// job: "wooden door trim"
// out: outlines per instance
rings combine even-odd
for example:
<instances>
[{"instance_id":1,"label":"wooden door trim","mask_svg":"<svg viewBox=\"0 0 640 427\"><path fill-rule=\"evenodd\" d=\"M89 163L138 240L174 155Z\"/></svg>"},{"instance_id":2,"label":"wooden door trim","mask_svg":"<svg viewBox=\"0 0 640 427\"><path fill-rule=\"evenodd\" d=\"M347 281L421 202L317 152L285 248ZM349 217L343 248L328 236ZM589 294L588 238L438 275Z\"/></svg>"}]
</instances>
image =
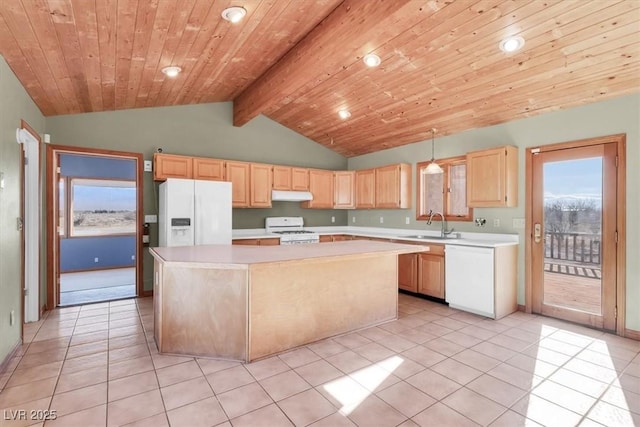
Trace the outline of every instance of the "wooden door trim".
<instances>
[{"instance_id":1,"label":"wooden door trim","mask_svg":"<svg viewBox=\"0 0 640 427\"><path fill-rule=\"evenodd\" d=\"M617 309L616 326L616 334L623 336L627 335L626 324L626 195L626 134L613 134L615 135L603 136L573 141L526 148L525 161L525 231L525 271L525 312L532 313L532 263L530 262L532 253L532 231L533 225L532 221L533 185L533 159L532 150L538 150L542 152L566 149L603 144L616 143L618 166L616 172L617 183L616 188L616 216L618 237L616 275L616 305Z\"/></svg>"},{"instance_id":2,"label":"wooden door trim","mask_svg":"<svg viewBox=\"0 0 640 427\"><path fill-rule=\"evenodd\" d=\"M54 181L56 186L54 165L56 156L61 153L66 153L88 155L94 155L104 157L118 157L136 160L136 170L137 206L136 219L137 223L136 234L136 292L138 297L144 296L143 271L143 247L142 243L143 223L143 154L139 153L69 146L59 145L47 145L46 158L46 199L47 211L46 226L47 230L46 237L47 259L47 309L55 308L54 292L59 297L59 290L54 287L56 272L54 265L54 246L57 242L56 235L57 231L55 225L56 216L54 210Z\"/></svg>"}]
</instances>

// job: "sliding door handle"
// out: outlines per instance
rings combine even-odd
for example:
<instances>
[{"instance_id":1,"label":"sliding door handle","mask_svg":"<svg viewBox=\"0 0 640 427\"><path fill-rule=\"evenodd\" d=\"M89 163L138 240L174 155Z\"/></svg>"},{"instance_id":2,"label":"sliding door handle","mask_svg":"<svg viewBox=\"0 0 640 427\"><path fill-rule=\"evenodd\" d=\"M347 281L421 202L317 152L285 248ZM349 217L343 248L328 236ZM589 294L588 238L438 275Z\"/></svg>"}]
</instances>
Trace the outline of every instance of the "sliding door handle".
<instances>
[{"instance_id":1,"label":"sliding door handle","mask_svg":"<svg viewBox=\"0 0 640 427\"><path fill-rule=\"evenodd\" d=\"M542 232L542 228L540 223L536 223L535 225L534 223L534 239L535 243L539 243L541 242Z\"/></svg>"}]
</instances>

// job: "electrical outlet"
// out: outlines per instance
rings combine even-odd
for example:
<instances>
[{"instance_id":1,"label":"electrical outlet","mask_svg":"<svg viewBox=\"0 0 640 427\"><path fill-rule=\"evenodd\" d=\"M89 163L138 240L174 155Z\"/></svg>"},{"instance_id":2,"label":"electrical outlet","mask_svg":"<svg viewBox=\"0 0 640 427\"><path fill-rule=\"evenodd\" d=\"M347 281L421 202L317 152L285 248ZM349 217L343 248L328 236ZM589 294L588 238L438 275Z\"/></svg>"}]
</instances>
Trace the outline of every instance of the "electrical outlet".
<instances>
[{"instance_id":1,"label":"electrical outlet","mask_svg":"<svg viewBox=\"0 0 640 427\"><path fill-rule=\"evenodd\" d=\"M152 161L150 160L144 160L143 166L144 168L144 172L152 172Z\"/></svg>"},{"instance_id":2,"label":"electrical outlet","mask_svg":"<svg viewBox=\"0 0 640 427\"><path fill-rule=\"evenodd\" d=\"M496 227L500 227L500 219L494 219L493 222L493 226Z\"/></svg>"},{"instance_id":3,"label":"electrical outlet","mask_svg":"<svg viewBox=\"0 0 640 427\"><path fill-rule=\"evenodd\" d=\"M97 257L94 258L94 263L98 263L99 262L99 258Z\"/></svg>"},{"instance_id":4,"label":"electrical outlet","mask_svg":"<svg viewBox=\"0 0 640 427\"><path fill-rule=\"evenodd\" d=\"M354 215L352 218L352 223L356 223L356 218Z\"/></svg>"},{"instance_id":5,"label":"electrical outlet","mask_svg":"<svg viewBox=\"0 0 640 427\"><path fill-rule=\"evenodd\" d=\"M525 219L523 218L514 218L513 221L513 228L516 229L524 229L525 227Z\"/></svg>"},{"instance_id":6,"label":"electrical outlet","mask_svg":"<svg viewBox=\"0 0 640 427\"><path fill-rule=\"evenodd\" d=\"M408 225L410 224L410 217L406 217L405 220L405 224Z\"/></svg>"},{"instance_id":7,"label":"electrical outlet","mask_svg":"<svg viewBox=\"0 0 640 427\"><path fill-rule=\"evenodd\" d=\"M14 325L15 321L15 310L11 310L10 312L9 325L12 326Z\"/></svg>"},{"instance_id":8,"label":"electrical outlet","mask_svg":"<svg viewBox=\"0 0 640 427\"><path fill-rule=\"evenodd\" d=\"M384 223L384 218L382 217L380 217L380 224Z\"/></svg>"},{"instance_id":9,"label":"electrical outlet","mask_svg":"<svg viewBox=\"0 0 640 427\"><path fill-rule=\"evenodd\" d=\"M335 223L335 216L332 216L331 219L331 223Z\"/></svg>"}]
</instances>

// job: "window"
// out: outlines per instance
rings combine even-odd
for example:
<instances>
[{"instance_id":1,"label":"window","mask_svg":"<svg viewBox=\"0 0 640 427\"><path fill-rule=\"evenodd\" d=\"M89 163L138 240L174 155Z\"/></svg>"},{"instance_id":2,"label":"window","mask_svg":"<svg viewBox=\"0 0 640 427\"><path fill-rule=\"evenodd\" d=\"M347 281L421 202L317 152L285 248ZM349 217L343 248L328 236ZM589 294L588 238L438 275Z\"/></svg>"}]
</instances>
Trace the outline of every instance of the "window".
<instances>
[{"instance_id":1,"label":"window","mask_svg":"<svg viewBox=\"0 0 640 427\"><path fill-rule=\"evenodd\" d=\"M422 162L417 164L417 179L418 187L416 195L417 199L418 213L417 219L428 219L429 211L444 213L446 220L463 221L473 221L473 209L466 206L466 157L458 157L436 160L445 172L441 174L423 174L422 170L431 162Z\"/></svg>"},{"instance_id":2,"label":"window","mask_svg":"<svg viewBox=\"0 0 640 427\"><path fill-rule=\"evenodd\" d=\"M74 178L69 180L68 196L71 198L69 210L68 227L70 237L132 234L136 233L136 182L123 180L83 179Z\"/></svg>"}]
</instances>

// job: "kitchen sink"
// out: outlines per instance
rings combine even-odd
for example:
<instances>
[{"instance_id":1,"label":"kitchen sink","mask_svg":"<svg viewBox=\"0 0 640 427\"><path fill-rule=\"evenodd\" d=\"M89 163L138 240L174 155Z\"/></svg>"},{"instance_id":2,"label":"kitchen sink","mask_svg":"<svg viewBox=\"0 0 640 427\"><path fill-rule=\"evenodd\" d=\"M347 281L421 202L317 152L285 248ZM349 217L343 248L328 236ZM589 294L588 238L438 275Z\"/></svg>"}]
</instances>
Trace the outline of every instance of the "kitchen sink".
<instances>
[{"instance_id":1,"label":"kitchen sink","mask_svg":"<svg viewBox=\"0 0 640 427\"><path fill-rule=\"evenodd\" d=\"M416 239L435 240L455 240L459 237L455 236L452 237L448 236L444 237L440 236L428 235L412 235L408 236L399 236L399 238L403 238L401 237L407 238Z\"/></svg>"}]
</instances>

